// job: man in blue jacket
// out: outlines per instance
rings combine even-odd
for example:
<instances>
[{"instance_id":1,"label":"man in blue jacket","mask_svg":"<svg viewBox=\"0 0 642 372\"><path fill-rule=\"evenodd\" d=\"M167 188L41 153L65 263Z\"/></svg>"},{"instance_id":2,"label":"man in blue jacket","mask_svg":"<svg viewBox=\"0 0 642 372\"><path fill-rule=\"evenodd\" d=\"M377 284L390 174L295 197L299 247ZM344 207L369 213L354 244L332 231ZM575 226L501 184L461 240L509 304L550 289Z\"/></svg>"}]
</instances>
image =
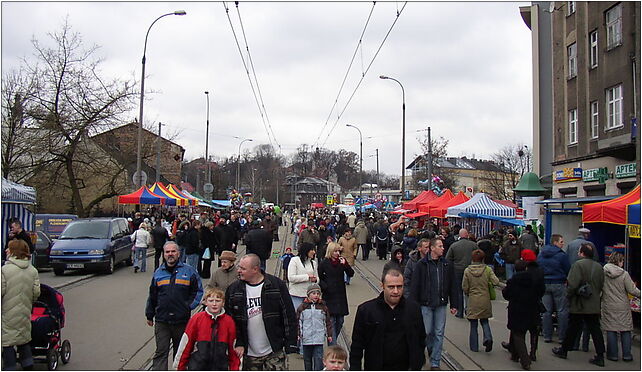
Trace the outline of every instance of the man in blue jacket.
<instances>
[{"instance_id":1,"label":"man in blue jacket","mask_svg":"<svg viewBox=\"0 0 642 372\"><path fill-rule=\"evenodd\" d=\"M187 323L191 315L191 311L199 305L203 292L201 281L197 271L191 266L179 262L180 253L178 245L173 241L168 241L163 248L164 263L155 271L151 281L145 312L148 326L155 326L156 349L153 359L152 370L168 370L168 357L170 338L173 344L173 355L175 356Z\"/></svg>"},{"instance_id":2,"label":"man in blue jacket","mask_svg":"<svg viewBox=\"0 0 642 372\"><path fill-rule=\"evenodd\" d=\"M543 316L543 320L542 325L544 342L548 343L552 342L552 335L553 331L552 318L553 305L557 311L558 327L558 339L561 343L565 336L567 328L569 315L568 304L566 293L566 282L570 267L568 255L562 249L564 245L564 240L562 235L556 234L551 235L551 245L547 245L543 247L536 261L544 272L544 277L546 290L542 300L546 310Z\"/></svg>"}]
</instances>

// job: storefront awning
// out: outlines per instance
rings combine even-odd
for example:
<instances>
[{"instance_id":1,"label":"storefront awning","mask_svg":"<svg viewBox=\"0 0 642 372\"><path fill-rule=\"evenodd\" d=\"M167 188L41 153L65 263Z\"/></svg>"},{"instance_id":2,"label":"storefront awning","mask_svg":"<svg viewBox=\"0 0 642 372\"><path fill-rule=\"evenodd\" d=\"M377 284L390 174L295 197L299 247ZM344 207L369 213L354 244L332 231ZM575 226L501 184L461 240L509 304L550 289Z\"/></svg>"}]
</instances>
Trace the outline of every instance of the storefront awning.
<instances>
[{"instance_id":1,"label":"storefront awning","mask_svg":"<svg viewBox=\"0 0 642 372\"><path fill-rule=\"evenodd\" d=\"M640 199L640 185L639 185L630 192L617 198L607 201L596 203L587 204L582 207L582 223L606 223L623 225L627 225L627 206L630 204L639 203Z\"/></svg>"}]
</instances>

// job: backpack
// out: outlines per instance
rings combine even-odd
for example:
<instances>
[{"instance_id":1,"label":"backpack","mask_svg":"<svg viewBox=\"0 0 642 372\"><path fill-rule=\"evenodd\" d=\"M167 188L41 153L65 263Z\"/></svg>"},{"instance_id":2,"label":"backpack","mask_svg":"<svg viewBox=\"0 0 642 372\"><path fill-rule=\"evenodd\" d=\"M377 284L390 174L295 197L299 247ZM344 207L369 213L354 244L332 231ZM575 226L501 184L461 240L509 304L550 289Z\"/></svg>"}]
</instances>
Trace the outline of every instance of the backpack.
<instances>
[{"instance_id":1,"label":"backpack","mask_svg":"<svg viewBox=\"0 0 642 372\"><path fill-rule=\"evenodd\" d=\"M379 227L376 233L376 236L378 240L387 240L388 236L388 230L387 226L383 225Z\"/></svg>"}]
</instances>

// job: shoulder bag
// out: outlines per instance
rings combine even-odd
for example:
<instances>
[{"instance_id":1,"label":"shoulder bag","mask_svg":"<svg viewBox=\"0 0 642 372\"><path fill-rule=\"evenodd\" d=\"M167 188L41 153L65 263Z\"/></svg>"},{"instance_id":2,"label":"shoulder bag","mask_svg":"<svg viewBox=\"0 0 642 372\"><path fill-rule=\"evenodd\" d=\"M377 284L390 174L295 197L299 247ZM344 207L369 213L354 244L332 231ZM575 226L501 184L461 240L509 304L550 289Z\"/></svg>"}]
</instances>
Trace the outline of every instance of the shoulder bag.
<instances>
[{"instance_id":1,"label":"shoulder bag","mask_svg":"<svg viewBox=\"0 0 642 372\"><path fill-rule=\"evenodd\" d=\"M486 267L486 271L488 272L488 289L490 297L490 300L496 300L496 293L494 285L490 279L491 275L490 269L487 265Z\"/></svg>"}]
</instances>

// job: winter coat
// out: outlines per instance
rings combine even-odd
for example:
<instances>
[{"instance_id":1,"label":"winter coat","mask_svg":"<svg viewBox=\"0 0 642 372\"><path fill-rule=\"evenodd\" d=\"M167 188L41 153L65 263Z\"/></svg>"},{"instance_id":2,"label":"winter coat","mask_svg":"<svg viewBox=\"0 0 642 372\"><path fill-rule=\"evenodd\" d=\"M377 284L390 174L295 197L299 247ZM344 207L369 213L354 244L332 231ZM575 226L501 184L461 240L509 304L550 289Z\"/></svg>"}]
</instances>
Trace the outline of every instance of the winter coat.
<instances>
[{"instance_id":1,"label":"winter coat","mask_svg":"<svg viewBox=\"0 0 642 372\"><path fill-rule=\"evenodd\" d=\"M344 236L339 239L338 244L343 248L341 255L349 262L350 266L354 266L357 247L357 243L354 237L347 239Z\"/></svg>"},{"instance_id":2,"label":"winter coat","mask_svg":"<svg viewBox=\"0 0 642 372\"><path fill-rule=\"evenodd\" d=\"M355 228L356 216L353 214L351 214L351 215L347 217L346 221L349 227L351 228Z\"/></svg>"},{"instance_id":3,"label":"winter coat","mask_svg":"<svg viewBox=\"0 0 642 372\"><path fill-rule=\"evenodd\" d=\"M454 267L453 263L441 257L434 261L429 254L417 262L410 283L410 298L422 306L427 306L431 307L444 306L450 302L450 308L458 308L458 298L457 287L454 282L455 278Z\"/></svg>"},{"instance_id":4,"label":"winter coat","mask_svg":"<svg viewBox=\"0 0 642 372\"><path fill-rule=\"evenodd\" d=\"M409 253L408 258L405 265L404 272L404 287L405 289L403 294L405 298L410 298L410 285L417 262L421 259L419 250L416 249Z\"/></svg>"},{"instance_id":5,"label":"winter coat","mask_svg":"<svg viewBox=\"0 0 642 372\"><path fill-rule=\"evenodd\" d=\"M468 297L468 301L466 309L466 315L467 319L487 319L492 317L492 306L489 291L489 281L494 285L499 285L499 280L491 269L483 263L473 263L465 269L462 284L463 291Z\"/></svg>"},{"instance_id":6,"label":"winter coat","mask_svg":"<svg viewBox=\"0 0 642 372\"><path fill-rule=\"evenodd\" d=\"M518 239L523 249L527 249L531 250L537 254L539 249L538 238L535 234L527 232L524 232Z\"/></svg>"},{"instance_id":7,"label":"winter coat","mask_svg":"<svg viewBox=\"0 0 642 372\"><path fill-rule=\"evenodd\" d=\"M142 247L146 248L150 246L152 242L152 238L150 233L145 229L140 229L140 228L134 232L130 237L131 239L134 243L134 247Z\"/></svg>"},{"instance_id":8,"label":"winter coat","mask_svg":"<svg viewBox=\"0 0 642 372\"><path fill-rule=\"evenodd\" d=\"M290 298L286 284L278 278L262 271L264 281L261 293L261 310L266 333L273 352L277 352L285 349L286 354L297 350L296 317L295 311ZM237 339L236 346L243 346L247 354L248 346L248 327L247 304L246 282L239 280L232 283L226 291L225 310L235 321L237 332Z\"/></svg>"},{"instance_id":9,"label":"winter coat","mask_svg":"<svg viewBox=\"0 0 642 372\"><path fill-rule=\"evenodd\" d=\"M354 229L354 233L353 234L356 240L357 244L361 245L362 244L366 244L369 237L369 232L365 225L364 221L359 221Z\"/></svg>"},{"instance_id":10,"label":"winter coat","mask_svg":"<svg viewBox=\"0 0 642 372\"><path fill-rule=\"evenodd\" d=\"M223 267L219 267L213 274L207 285L209 287L215 287L225 291L229 285L238 279L238 275L237 271L233 265L227 271Z\"/></svg>"},{"instance_id":11,"label":"winter coat","mask_svg":"<svg viewBox=\"0 0 642 372\"><path fill-rule=\"evenodd\" d=\"M566 251L569 259L570 265L572 265L579 259L578 252L582 244L589 244L593 249L594 255L593 259L599 262L599 255L594 244L584 238L582 234L575 239L568 243Z\"/></svg>"},{"instance_id":12,"label":"winter coat","mask_svg":"<svg viewBox=\"0 0 642 372\"><path fill-rule=\"evenodd\" d=\"M633 331L633 325L630 305L628 297L629 294L635 297L640 297L640 290L636 287L629 274L622 268L608 262L603 268L605 277L601 301L601 327L603 331Z\"/></svg>"},{"instance_id":13,"label":"winter coat","mask_svg":"<svg viewBox=\"0 0 642 372\"><path fill-rule=\"evenodd\" d=\"M518 239L514 245L511 240L507 240L503 245L501 251L503 254L503 258L507 264L513 264L521 259L521 254L522 248L521 244Z\"/></svg>"},{"instance_id":14,"label":"winter coat","mask_svg":"<svg viewBox=\"0 0 642 372\"><path fill-rule=\"evenodd\" d=\"M510 330L523 332L527 330L532 329L538 325L540 320L539 305L540 296L537 295L545 290L543 283L540 283L541 288L537 288L535 283L531 274L525 271L516 272L512 278L508 280L506 286L502 291L504 299L508 301L508 322L507 326Z\"/></svg>"},{"instance_id":15,"label":"winter coat","mask_svg":"<svg viewBox=\"0 0 642 372\"><path fill-rule=\"evenodd\" d=\"M149 289L149 294L146 305L145 313L147 320L171 324L182 324L187 323L191 315L191 310L195 309L200 303L203 291L200 277L194 268L178 261L173 271L169 271L165 263L161 264L159 268L154 272Z\"/></svg>"},{"instance_id":16,"label":"winter coat","mask_svg":"<svg viewBox=\"0 0 642 372\"><path fill-rule=\"evenodd\" d=\"M236 339L236 327L233 319L222 310L221 314L213 315L207 310L195 314L188 322L180 342L174 362L173 367L178 370L239 370L240 361L234 349L234 343ZM213 335L216 341L212 343Z\"/></svg>"},{"instance_id":17,"label":"winter coat","mask_svg":"<svg viewBox=\"0 0 642 372\"><path fill-rule=\"evenodd\" d=\"M162 250L164 245L170 237L168 232L165 228L160 225L158 225L154 227L151 232L153 244L154 248L158 250Z\"/></svg>"},{"instance_id":18,"label":"winter coat","mask_svg":"<svg viewBox=\"0 0 642 372\"><path fill-rule=\"evenodd\" d=\"M309 243L315 246L319 242L320 238L319 233L316 229L306 228L305 229L301 231L300 236L298 242L298 248L300 248L301 247L303 243Z\"/></svg>"},{"instance_id":19,"label":"winter coat","mask_svg":"<svg viewBox=\"0 0 642 372\"><path fill-rule=\"evenodd\" d=\"M245 239L246 248L248 253L253 253L263 260L267 260L270 256L272 248L272 244L273 238L272 232L266 228L256 228L252 229L246 234Z\"/></svg>"},{"instance_id":20,"label":"winter coat","mask_svg":"<svg viewBox=\"0 0 642 372\"><path fill-rule=\"evenodd\" d=\"M319 300L317 303L313 303L306 298L297 310L297 333L300 339L301 345L322 345L326 342L327 338L332 336L332 328L329 311L323 300Z\"/></svg>"},{"instance_id":21,"label":"winter coat","mask_svg":"<svg viewBox=\"0 0 642 372\"><path fill-rule=\"evenodd\" d=\"M40 295L40 284L37 270L31 265L29 259L18 259L10 255L1 269L1 302L2 306L1 317L1 341L3 347L22 345L31 341L31 316L32 304L37 300Z\"/></svg>"},{"instance_id":22,"label":"winter coat","mask_svg":"<svg viewBox=\"0 0 642 372\"><path fill-rule=\"evenodd\" d=\"M591 259L582 257L572 265L567 280L567 296L570 301L570 313L583 314L601 314L601 294L604 282L604 271L600 264ZM580 297L577 293L578 290L586 281L591 285L592 295L588 298Z\"/></svg>"},{"instance_id":23,"label":"winter coat","mask_svg":"<svg viewBox=\"0 0 642 372\"><path fill-rule=\"evenodd\" d=\"M290 261L288 268L288 272L289 292L292 296L303 297L307 297L307 288L312 282L310 281L309 274L311 274L318 278L318 265L316 259L306 259L304 264L301 260L301 257L295 256Z\"/></svg>"},{"instance_id":24,"label":"winter coat","mask_svg":"<svg viewBox=\"0 0 642 372\"><path fill-rule=\"evenodd\" d=\"M354 322L351 347L349 353L350 370L382 370L384 354L395 352L395 345L389 345L384 338L386 324L385 307L390 307L384 300L382 292L377 298L365 302L358 306ZM424 352L426 335L420 308L417 303L402 298L396 308L402 312L403 326L407 344L410 370L420 370L425 362Z\"/></svg>"},{"instance_id":25,"label":"winter coat","mask_svg":"<svg viewBox=\"0 0 642 372\"><path fill-rule=\"evenodd\" d=\"M476 243L468 239L463 238L459 240L451 245L448 251L445 256L446 259L452 261L454 264L454 269L461 273L471 264L472 260L472 252L478 248Z\"/></svg>"},{"instance_id":26,"label":"winter coat","mask_svg":"<svg viewBox=\"0 0 642 372\"><path fill-rule=\"evenodd\" d=\"M497 251L497 249L494 245L492 241L488 239L482 239L476 242L479 248L480 249L484 252L485 256L484 257L484 263L488 265L493 265L495 264L494 259L494 255Z\"/></svg>"},{"instance_id":27,"label":"winter coat","mask_svg":"<svg viewBox=\"0 0 642 372\"><path fill-rule=\"evenodd\" d=\"M344 316L349 314L347 297L346 292L346 287L344 279L344 273L351 277L354 275L354 271L348 263L341 265L339 261L333 262L331 258L325 258L319 265L318 271L319 273L319 283L321 287L324 300L329 309L330 315L335 316Z\"/></svg>"},{"instance_id":28,"label":"winter coat","mask_svg":"<svg viewBox=\"0 0 642 372\"><path fill-rule=\"evenodd\" d=\"M565 283L570 269L569 259L566 253L561 249L553 245L545 245L542 249L537 258L537 262L542 270L544 271L544 279L546 284L561 284Z\"/></svg>"},{"instance_id":29,"label":"winter coat","mask_svg":"<svg viewBox=\"0 0 642 372\"><path fill-rule=\"evenodd\" d=\"M399 270L403 275L406 265L407 259L404 254L404 256L401 262L400 262L396 259L396 255L399 251L403 252L403 248L399 247L392 251L391 259L384 265L383 272L385 272L393 268Z\"/></svg>"},{"instance_id":30,"label":"winter coat","mask_svg":"<svg viewBox=\"0 0 642 372\"><path fill-rule=\"evenodd\" d=\"M404 257L407 257L410 252L416 249L418 240L416 237L405 236L402 241L402 246L404 254Z\"/></svg>"}]
</instances>

